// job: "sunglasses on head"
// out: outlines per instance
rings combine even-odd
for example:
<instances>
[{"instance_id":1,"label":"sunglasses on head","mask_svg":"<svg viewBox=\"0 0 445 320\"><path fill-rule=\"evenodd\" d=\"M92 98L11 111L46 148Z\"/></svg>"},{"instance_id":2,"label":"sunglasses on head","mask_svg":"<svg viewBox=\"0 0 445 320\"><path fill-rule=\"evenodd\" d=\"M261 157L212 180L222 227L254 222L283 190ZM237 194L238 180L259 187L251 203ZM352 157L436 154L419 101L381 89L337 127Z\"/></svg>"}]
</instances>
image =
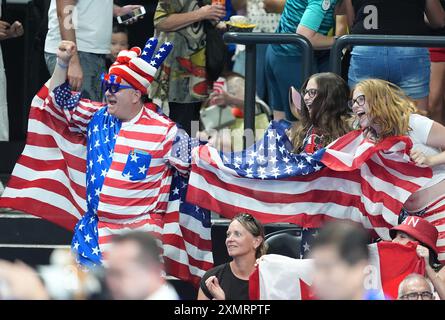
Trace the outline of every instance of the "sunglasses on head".
<instances>
[{"instance_id":1,"label":"sunglasses on head","mask_svg":"<svg viewBox=\"0 0 445 320\"><path fill-rule=\"evenodd\" d=\"M110 91L112 93L117 93L119 90L123 89L134 88L131 86L121 84L122 80L122 78L121 77L116 75L108 74L103 73L101 76L101 86L102 92Z\"/></svg>"}]
</instances>

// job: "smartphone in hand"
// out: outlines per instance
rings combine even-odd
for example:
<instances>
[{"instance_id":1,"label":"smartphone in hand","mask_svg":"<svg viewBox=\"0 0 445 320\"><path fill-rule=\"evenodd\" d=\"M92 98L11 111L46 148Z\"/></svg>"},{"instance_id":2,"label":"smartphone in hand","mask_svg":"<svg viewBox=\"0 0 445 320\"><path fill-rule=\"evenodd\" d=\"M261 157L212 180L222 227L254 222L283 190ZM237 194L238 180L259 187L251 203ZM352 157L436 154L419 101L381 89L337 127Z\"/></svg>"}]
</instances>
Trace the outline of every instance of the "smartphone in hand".
<instances>
[{"instance_id":1,"label":"smartphone in hand","mask_svg":"<svg viewBox=\"0 0 445 320\"><path fill-rule=\"evenodd\" d=\"M141 16L145 15L146 12L144 7L142 6L134 10L127 14L120 16L117 17L117 20L119 24L124 24L133 18L137 18Z\"/></svg>"}]
</instances>

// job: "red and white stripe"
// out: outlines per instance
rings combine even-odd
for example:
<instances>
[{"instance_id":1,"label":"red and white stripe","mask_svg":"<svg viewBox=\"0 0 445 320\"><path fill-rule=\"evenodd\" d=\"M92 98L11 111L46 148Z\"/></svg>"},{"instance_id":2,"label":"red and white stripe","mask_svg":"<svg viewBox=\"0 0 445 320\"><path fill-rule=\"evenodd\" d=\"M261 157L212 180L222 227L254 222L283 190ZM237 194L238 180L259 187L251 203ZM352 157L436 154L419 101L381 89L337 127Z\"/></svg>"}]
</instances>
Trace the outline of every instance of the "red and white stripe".
<instances>
[{"instance_id":1,"label":"red and white stripe","mask_svg":"<svg viewBox=\"0 0 445 320\"><path fill-rule=\"evenodd\" d=\"M425 213L422 217L433 224L437 228L438 232L438 239L436 245L439 252L438 257L439 261L443 264L445 263L445 196L438 199L431 204L427 209Z\"/></svg>"},{"instance_id":2,"label":"red and white stripe","mask_svg":"<svg viewBox=\"0 0 445 320\"><path fill-rule=\"evenodd\" d=\"M367 228L372 229L383 239L389 240L389 228L397 224L401 208L410 195L427 183L432 174L430 168L420 168L410 161L408 154L411 147L411 140L406 137L388 138L376 145L365 140L360 131L353 131L332 143L326 150L322 161L327 167L317 172L304 176L296 176L281 180L264 180L241 177L233 170L225 166L217 150L207 145L193 151L192 169L187 196L187 201L216 212L230 219L239 212L248 212L264 223L287 222L310 228L319 227L328 219L347 219L361 223Z\"/></svg>"},{"instance_id":3,"label":"red and white stripe","mask_svg":"<svg viewBox=\"0 0 445 320\"><path fill-rule=\"evenodd\" d=\"M171 275L196 282L212 264L210 232L188 216L178 213L179 201L168 202L172 170L168 164L172 142L176 134L176 127L173 122L145 107L141 117L136 123L122 126L117 138L111 166L103 184L98 211L99 222L98 227L100 249L106 254L112 235L132 230L152 232L162 238L166 260L171 260L168 271ZM86 212L86 140L88 120L104 105L82 100L75 109L62 110L55 104L52 94L48 95L48 90L45 85L33 99L30 111L27 141L23 152L16 164L7 187L0 200L0 207L13 208L51 221L72 231L78 219ZM130 150L128 146L149 152L152 156L151 164L145 179L141 181L129 181L121 175ZM186 163L180 168L185 170Z\"/></svg>"}]
</instances>

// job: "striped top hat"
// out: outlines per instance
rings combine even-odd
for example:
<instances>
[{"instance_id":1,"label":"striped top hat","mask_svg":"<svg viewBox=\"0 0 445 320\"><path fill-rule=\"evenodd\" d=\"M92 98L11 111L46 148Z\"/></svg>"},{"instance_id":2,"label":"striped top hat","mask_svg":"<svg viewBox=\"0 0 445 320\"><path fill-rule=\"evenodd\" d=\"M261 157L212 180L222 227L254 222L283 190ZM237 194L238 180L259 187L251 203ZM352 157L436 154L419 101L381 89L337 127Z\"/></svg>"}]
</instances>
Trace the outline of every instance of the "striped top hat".
<instances>
[{"instance_id":1,"label":"striped top hat","mask_svg":"<svg viewBox=\"0 0 445 320\"><path fill-rule=\"evenodd\" d=\"M142 92L142 94L148 94L150 85L151 84L158 69L171 51L174 46L169 42L165 42L155 54L155 51L158 43L158 39L150 37L142 51L140 47L134 47L129 50L121 50L116 60L109 69L108 74L111 75L111 74L119 76L134 88Z\"/></svg>"}]
</instances>

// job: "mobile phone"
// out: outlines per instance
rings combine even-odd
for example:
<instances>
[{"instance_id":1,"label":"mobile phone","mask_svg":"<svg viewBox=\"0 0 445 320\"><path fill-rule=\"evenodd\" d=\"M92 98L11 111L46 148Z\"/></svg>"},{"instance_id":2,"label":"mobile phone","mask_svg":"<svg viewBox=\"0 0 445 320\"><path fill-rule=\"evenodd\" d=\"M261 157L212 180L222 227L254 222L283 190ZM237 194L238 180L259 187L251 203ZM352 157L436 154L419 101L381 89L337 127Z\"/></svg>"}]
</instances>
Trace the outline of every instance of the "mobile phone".
<instances>
[{"instance_id":1,"label":"mobile phone","mask_svg":"<svg viewBox=\"0 0 445 320\"><path fill-rule=\"evenodd\" d=\"M121 24L125 23L129 20L133 18L139 17L143 15L145 15L146 12L144 7L142 6L138 8L127 14L120 16L117 17L117 20L119 24Z\"/></svg>"}]
</instances>

